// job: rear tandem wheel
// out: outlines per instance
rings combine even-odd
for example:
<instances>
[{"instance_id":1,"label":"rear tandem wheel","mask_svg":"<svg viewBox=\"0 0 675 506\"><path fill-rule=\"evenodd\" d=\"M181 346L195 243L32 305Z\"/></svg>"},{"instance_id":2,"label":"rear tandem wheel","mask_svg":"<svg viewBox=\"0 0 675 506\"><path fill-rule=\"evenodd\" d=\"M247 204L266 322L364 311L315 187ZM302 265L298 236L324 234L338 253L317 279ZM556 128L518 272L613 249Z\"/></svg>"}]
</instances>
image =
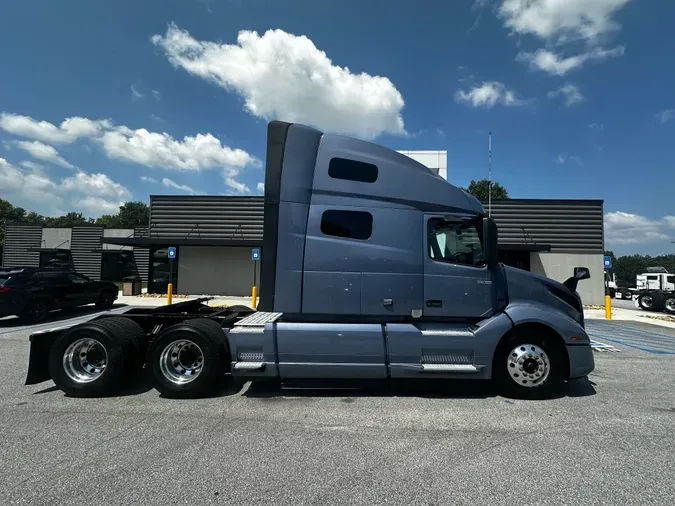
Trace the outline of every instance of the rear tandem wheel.
<instances>
[{"instance_id":1,"label":"rear tandem wheel","mask_svg":"<svg viewBox=\"0 0 675 506\"><path fill-rule=\"evenodd\" d=\"M225 334L220 324L216 321L204 318L197 318L172 326L161 333L153 343L148 353L147 363L152 373L153 387L165 396L172 398L196 398L208 395L215 387L219 378L224 378L229 366L229 352L227 348Z\"/></svg>"},{"instance_id":2,"label":"rear tandem wheel","mask_svg":"<svg viewBox=\"0 0 675 506\"><path fill-rule=\"evenodd\" d=\"M127 381L135 376L135 372L139 369L139 353L140 341L145 335L140 326L131 319L120 317L109 317L80 324L68 330L56 339L50 350L48 361L50 375L56 385L69 396L78 397L99 397L113 394Z\"/></svg>"}]
</instances>

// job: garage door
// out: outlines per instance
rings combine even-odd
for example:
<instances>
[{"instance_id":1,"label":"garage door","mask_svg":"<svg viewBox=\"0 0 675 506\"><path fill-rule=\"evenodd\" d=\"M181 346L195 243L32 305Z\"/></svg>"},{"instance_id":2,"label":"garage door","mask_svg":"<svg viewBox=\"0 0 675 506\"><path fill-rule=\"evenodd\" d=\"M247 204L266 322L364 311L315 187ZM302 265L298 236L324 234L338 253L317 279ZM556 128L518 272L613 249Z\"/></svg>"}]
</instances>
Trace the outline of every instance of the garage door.
<instances>
[{"instance_id":1,"label":"garage door","mask_svg":"<svg viewBox=\"0 0 675 506\"><path fill-rule=\"evenodd\" d=\"M251 248L245 247L210 247L180 246L177 293L195 295L217 295L246 296L250 295L253 282L253 263L251 259ZM259 262L256 262L258 270L256 275L259 283Z\"/></svg>"}]
</instances>

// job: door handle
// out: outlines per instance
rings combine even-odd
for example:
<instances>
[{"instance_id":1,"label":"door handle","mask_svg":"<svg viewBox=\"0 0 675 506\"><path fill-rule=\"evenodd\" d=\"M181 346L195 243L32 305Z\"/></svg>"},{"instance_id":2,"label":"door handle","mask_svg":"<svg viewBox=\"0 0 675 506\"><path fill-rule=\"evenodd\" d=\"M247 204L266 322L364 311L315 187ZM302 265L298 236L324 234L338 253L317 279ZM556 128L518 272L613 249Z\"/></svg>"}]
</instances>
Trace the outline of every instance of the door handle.
<instances>
[{"instance_id":1,"label":"door handle","mask_svg":"<svg viewBox=\"0 0 675 506\"><path fill-rule=\"evenodd\" d=\"M431 308L435 307L437 308L442 307L442 300L426 300L425 302L426 306Z\"/></svg>"}]
</instances>

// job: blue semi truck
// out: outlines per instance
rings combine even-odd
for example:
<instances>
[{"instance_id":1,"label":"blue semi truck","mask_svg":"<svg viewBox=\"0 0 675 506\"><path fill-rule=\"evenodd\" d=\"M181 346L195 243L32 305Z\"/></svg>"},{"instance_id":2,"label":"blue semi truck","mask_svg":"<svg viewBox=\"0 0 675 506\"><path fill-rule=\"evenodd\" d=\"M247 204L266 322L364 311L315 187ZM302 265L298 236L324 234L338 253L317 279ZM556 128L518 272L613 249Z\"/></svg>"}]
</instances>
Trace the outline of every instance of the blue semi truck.
<instances>
[{"instance_id":1,"label":"blue semi truck","mask_svg":"<svg viewBox=\"0 0 675 506\"><path fill-rule=\"evenodd\" d=\"M275 121L268 124L260 297L258 307L211 308L203 299L148 309L134 308L120 315L103 315L81 324L31 334L27 385L50 380L70 396L109 396L144 370L151 375L154 387L167 397L192 398L207 395L224 377L277 381L285 385L310 380L491 379L502 394L520 397L549 397L567 380L588 375L594 368L594 357L584 325L583 305L576 290L577 282L590 277L589 269L579 266L563 284L498 262L498 229L478 200L403 154L363 140L324 133L304 125Z\"/></svg>"}]
</instances>

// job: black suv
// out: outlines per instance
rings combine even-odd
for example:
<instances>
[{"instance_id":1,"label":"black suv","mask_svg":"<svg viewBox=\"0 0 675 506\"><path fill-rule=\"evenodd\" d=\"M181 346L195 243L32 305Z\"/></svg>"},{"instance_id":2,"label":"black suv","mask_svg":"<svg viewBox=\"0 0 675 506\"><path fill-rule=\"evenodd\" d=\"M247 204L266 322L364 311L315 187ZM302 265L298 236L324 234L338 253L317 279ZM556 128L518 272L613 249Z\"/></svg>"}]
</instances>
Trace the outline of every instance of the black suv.
<instances>
[{"instance_id":1,"label":"black suv","mask_svg":"<svg viewBox=\"0 0 675 506\"><path fill-rule=\"evenodd\" d=\"M51 310L76 307L94 303L98 309L107 309L111 308L118 296L118 286L111 282L97 281L68 270L49 268L21 267L0 267L0 317L13 315L18 316L27 323L36 323L45 319Z\"/></svg>"}]
</instances>

